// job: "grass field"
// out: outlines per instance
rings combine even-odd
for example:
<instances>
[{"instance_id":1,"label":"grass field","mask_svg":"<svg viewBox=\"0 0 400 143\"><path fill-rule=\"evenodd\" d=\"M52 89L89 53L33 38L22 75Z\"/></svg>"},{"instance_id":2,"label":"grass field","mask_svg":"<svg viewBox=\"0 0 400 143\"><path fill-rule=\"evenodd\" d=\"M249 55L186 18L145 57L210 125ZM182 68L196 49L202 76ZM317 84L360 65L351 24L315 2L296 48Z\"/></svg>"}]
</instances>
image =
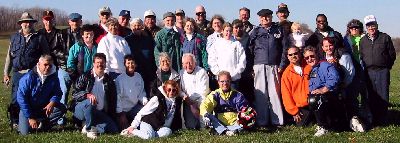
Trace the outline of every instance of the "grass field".
<instances>
[{"instance_id":1,"label":"grass field","mask_svg":"<svg viewBox=\"0 0 400 143\"><path fill-rule=\"evenodd\" d=\"M390 92L390 98L391 104L389 122L390 120L390 125L383 127L377 127L365 133L345 132L335 133L331 132L327 135L322 137L313 137L315 127L309 127L303 128L292 126L286 126L277 130L263 130L255 132L245 133L235 137L217 136L209 135L207 130L197 131L193 131L185 130L177 132L170 137L150 140L152 142L299 142L379 142L400 142L400 84L400 62L397 60L393 69L392 70ZM53 131L48 133L43 133L33 134L24 137L20 136L14 132L11 132L6 117L6 108L10 99L10 88L6 88L4 85L0 85L0 143L17 142L92 142L93 140L89 139L76 130L71 130L72 126L68 125L66 129ZM133 138L127 138L117 135L102 135L95 141L106 142L139 142L144 140L135 137ZM8 41L9 36L6 34L0 34L0 70L3 71L3 66L9 40Z\"/></svg>"}]
</instances>

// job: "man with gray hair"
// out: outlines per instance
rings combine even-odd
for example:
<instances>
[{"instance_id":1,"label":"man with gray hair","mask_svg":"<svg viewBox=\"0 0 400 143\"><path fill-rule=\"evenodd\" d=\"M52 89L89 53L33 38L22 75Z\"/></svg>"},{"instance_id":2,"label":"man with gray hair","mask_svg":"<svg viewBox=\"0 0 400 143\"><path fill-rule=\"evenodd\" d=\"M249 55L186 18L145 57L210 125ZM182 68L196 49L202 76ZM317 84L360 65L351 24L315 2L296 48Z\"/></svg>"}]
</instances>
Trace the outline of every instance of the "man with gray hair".
<instances>
[{"instance_id":1,"label":"man with gray hair","mask_svg":"<svg viewBox=\"0 0 400 143\"><path fill-rule=\"evenodd\" d=\"M181 79L180 83L181 87L181 95L184 101L183 108L184 123L186 128L193 129L198 129L201 127L205 127L200 122L199 110L199 106L209 92L210 92L209 87L209 78L207 72L202 68L196 65L196 59L194 55L190 53L185 53L182 57L182 65L183 69L179 72Z\"/></svg>"},{"instance_id":2,"label":"man with gray hair","mask_svg":"<svg viewBox=\"0 0 400 143\"><path fill-rule=\"evenodd\" d=\"M17 22L21 27L21 29L11 36L10 43L5 62L4 68L3 83L8 86L12 82L11 99L10 106L8 107L8 111L10 115L10 123L15 129L18 125L18 117L19 107L16 101L16 94L19 84L20 78L35 66L40 56L41 55L49 52L48 46L45 37L34 31L34 25L37 21L28 13L24 12L21 17ZM11 70L13 71L11 79L11 75L10 77Z\"/></svg>"},{"instance_id":3,"label":"man with gray hair","mask_svg":"<svg viewBox=\"0 0 400 143\"><path fill-rule=\"evenodd\" d=\"M66 110L65 106L60 103L60 99L62 94L57 74L56 67L53 63L52 57L49 55L42 55L39 59L39 61L35 67L26 74L20 79L17 94L17 100L20 107L19 120L19 131L21 135L27 135L30 130L42 130L49 129L53 126L57 124L58 119L60 119L64 114Z\"/></svg>"}]
</instances>

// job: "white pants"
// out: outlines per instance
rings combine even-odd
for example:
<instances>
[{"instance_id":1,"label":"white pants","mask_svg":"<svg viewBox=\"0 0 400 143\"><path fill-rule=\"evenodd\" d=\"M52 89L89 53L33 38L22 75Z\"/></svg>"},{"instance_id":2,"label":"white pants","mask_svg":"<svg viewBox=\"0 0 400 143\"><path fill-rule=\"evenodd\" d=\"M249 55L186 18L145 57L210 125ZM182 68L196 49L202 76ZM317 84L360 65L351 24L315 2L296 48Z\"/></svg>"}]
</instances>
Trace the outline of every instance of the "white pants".
<instances>
[{"instance_id":1,"label":"white pants","mask_svg":"<svg viewBox=\"0 0 400 143\"><path fill-rule=\"evenodd\" d=\"M145 139L149 139L157 137L164 137L168 136L172 134L172 130L170 128L166 127L162 127L158 130L157 131L153 129L151 125L145 122L141 122L139 128L141 129L134 129L132 134L140 138Z\"/></svg>"},{"instance_id":2,"label":"white pants","mask_svg":"<svg viewBox=\"0 0 400 143\"><path fill-rule=\"evenodd\" d=\"M257 114L256 121L257 126L264 126L269 125L270 122L273 125L283 125L283 113L281 101L280 86L280 78L277 71L279 66L275 65L269 65L260 64L252 66L255 74L254 84L255 90L255 99L254 103Z\"/></svg>"}]
</instances>

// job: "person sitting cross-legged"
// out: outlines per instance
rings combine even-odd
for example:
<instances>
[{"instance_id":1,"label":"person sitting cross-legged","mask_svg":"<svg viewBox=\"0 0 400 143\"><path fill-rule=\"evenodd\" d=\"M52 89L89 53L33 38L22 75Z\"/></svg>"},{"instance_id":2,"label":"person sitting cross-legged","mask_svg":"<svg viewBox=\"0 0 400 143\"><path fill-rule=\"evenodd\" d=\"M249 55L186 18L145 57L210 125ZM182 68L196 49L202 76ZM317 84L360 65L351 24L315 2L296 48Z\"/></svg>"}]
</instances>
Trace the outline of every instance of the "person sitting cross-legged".
<instances>
[{"instance_id":1,"label":"person sitting cross-legged","mask_svg":"<svg viewBox=\"0 0 400 143\"><path fill-rule=\"evenodd\" d=\"M200 106L200 114L203 118L205 124L210 124L210 122L213 129L212 131L214 131L219 135L225 134L229 136L235 135L238 132L242 130L242 128L238 122L238 114L243 108L248 106L248 102L243 95L243 94L237 91L231 87L231 81L232 79L230 73L226 71L220 71L218 75L218 81L219 89L212 92L204 99ZM214 116L213 111L215 114Z\"/></svg>"},{"instance_id":2,"label":"person sitting cross-legged","mask_svg":"<svg viewBox=\"0 0 400 143\"><path fill-rule=\"evenodd\" d=\"M175 131L182 127L181 109L182 99L179 95L180 92L179 87L179 83L173 80L166 80L163 85L157 88L153 88L151 93L151 97L149 101L137 114L131 124L131 126L122 131L121 135L129 137L134 136L144 139L149 139L157 137L165 137L171 135Z\"/></svg>"}]
</instances>

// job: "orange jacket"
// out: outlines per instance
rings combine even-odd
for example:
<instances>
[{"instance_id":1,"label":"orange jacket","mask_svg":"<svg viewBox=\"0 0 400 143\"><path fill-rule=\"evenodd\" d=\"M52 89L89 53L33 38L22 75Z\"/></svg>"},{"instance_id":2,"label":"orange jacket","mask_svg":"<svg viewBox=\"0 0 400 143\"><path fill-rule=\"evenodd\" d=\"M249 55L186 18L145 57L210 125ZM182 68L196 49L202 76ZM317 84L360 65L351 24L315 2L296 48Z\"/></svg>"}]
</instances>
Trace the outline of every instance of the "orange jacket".
<instances>
[{"instance_id":1,"label":"orange jacket","mask_svg":"<svg viewBox=\"0 0 400 143\"><path fill-rule=\"evenodd\" d=\"M300 75L295 72L293 63L292 65L291 63L285 70L283 73L281 80L281 90L283 102L285 108L288 113L292 115L296 115L299 111L298 107L303 107L308 105L307 98L308 98L309 90L308 85L309 87L309 82L308 77L311 70L311 66L305 65L301 65L303 72L303 76Z\"/></svg>"}]
</instances>

